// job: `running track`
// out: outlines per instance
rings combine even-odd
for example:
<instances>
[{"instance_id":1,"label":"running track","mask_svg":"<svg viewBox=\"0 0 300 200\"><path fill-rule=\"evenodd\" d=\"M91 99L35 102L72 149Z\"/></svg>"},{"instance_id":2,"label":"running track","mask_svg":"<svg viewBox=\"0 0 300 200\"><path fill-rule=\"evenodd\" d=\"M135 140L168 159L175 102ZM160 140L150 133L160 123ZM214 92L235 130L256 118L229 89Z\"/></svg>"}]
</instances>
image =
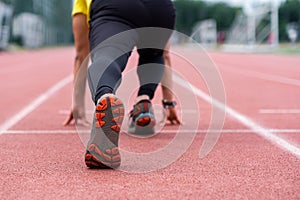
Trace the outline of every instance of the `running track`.
<instances>
[{"instance_id":1,"label":"running track","mask_svg":"<svg viewBox=\"0 0 300 200\"><path fill-rule=\"evenodd\" d=\"M226 93L226 107L222 107L227 113L221 136L213 150L205 158L199 159L199 151L210 122L211 102L204 100L201 92L207 93L207 88L200 80L196 81L194 74L185 70L185 62L180 61L176 56L172 57L173 67L186 77L195 88L194 92L199 106L200 115L198 131L187 151L170 165L164 168L145 173L131 173L113 170L90 170L86 168L83 158L85 149L74 127L65 127L61 125L70 106L72 85L71 73L74 54L73 48L60 48L17 53L0 53L1 94L0 107L0 159L0 199L7 199L300 199L300 57L287 55L208 53L220 71ZM178 127L166 126L161 133L152 138L146 139L133 138L125 134L121 134L120 141L121 148L133 152L152 152L167 145L174 137ZM192 135L191 127L198 124L194 120L198 112L183 110L183 115L188 116L185 120L185 125L181 127L181 134L188 138ZM139 166L134 160L125 163L128 170ZM195 58L200 55L197 49L185 50L190 55ZM145 166L156 166L155 161L144 161ZM158 90L156 102L161 99ZM178 88L184 92L188 89ZM131 62L137 62L134 57ZM182 147L178 146L174 151Z\"/></svg>"}]
</instances>

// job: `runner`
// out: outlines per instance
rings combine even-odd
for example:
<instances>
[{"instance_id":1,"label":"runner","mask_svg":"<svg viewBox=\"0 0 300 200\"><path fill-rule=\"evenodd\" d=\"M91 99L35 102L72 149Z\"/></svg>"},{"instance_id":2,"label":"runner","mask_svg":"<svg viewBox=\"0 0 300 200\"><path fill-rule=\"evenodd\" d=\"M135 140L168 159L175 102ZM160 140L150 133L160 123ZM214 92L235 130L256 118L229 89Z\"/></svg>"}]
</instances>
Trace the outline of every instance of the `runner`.
<instances>
[{"instance_id":1,"label":"runner","mask_svg":"<svg viewBox=\"0 0 300 200\"><path fill-rule=\"evenodd\" d=\"M75 0L74 2L72 14L73 30L75 45L76 54L74 64L74 78L73 85L74 83L73 94L73 101L71 110L67 118L63 123L66 127L66 125L75 124L79 125L88 126L89 124L86 119L85 110L84 96L85 92L88 62L89 48L89 42L88 11L88 7L89 1L85 0ZM172 89L172 75L171 70L166 69L163 76L161 82L162 84L163 104L166 114L162 120L163 125L167 120L172 124L181 124L178 118L175 108L176 103L173 98ZM169 41L164 52L164 60L167 67L171 67L171 63L169 53L170 43Z\"/></svg>"},{"instance_id":2,"label":"runner","mask_svg":"<svg viewBox=\"0 0 300 200\"><path fill-rule=\"evenodd\" d=\"M134 107L131 113L132 120L135 124L135 128L145 128L145 132L152 129L155 124L155 120L151 102L158 84L163 76L164 68L163 51L171 35L172 31L153 31L149 30L145 32L138 30L140 28L155 27L173 30L175 22L175 10L171 0L132 0L129 2L122 0L95 0L91 2L90 17L90 34L89 34L92 63L88 70L88 76L89 84L93 100L96 106L94 119L90 139L88 143L85 158L86 165L91 168L116 168L120 166L121 161L118 146L120 128L123 120L124 112L124 107L121 101L115 94L121 80L122 73L126 66L132 50L136 46L139 55L138 74L140 82L140 86ZM122 37L110 38L122 32ZM146 45L156 47L151 49Z\"/></svg>"}]
</instances>

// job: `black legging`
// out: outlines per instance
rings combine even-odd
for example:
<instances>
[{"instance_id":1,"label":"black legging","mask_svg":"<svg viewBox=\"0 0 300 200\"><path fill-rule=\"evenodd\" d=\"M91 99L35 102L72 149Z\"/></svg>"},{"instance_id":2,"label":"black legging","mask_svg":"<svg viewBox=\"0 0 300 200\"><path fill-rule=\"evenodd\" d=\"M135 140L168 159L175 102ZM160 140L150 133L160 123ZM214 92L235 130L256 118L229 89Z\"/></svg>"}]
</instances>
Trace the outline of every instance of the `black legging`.
<instances>
[{"instance_id":1,"label":"black legging","mask_svg":"<svg viewBox=\"0 0 300 200\"><path fill-rule=\"evenodd\" d=\"M103 94L115 92L121 81L122 73L127 63L129 57L133 48L137 46L138 52L140 57L139 62L138 74L140 82L140 87L137 95L148 95L151 100L162 77L164 69L163 50L173 30L175 21L175 10L173 4L170 0L132 0L128 1L124 0L94 0L91 6L90 35L90 43L92 64L89 69L88 74L89 85L91 90L93 99L95 103ZM140 29L138 28L151 27L165 28L165 31L149 30ZM115 36L120 33L122 36Z\"/></svg>"}]
</instances>

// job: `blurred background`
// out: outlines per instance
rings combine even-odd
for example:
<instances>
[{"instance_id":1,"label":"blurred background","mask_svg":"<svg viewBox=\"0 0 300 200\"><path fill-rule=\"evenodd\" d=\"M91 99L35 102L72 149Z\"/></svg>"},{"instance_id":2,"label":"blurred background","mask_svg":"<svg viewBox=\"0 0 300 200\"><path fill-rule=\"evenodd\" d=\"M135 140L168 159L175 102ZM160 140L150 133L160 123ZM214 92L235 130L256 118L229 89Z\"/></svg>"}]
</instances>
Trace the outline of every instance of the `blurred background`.
<instances>
[{"instance_id":1,"label":"blurred background","mask_svg":"<svg viewBox=\"0 0 300 200\"><path fill-rule=\"evenodd\" d=\"M300 0L247 0L243 1L229 0L208 0L204 1L190 0L174 0L177 11L177 15L176 30L185 34L209 48L219 49L228 51L232 51L236 49L245 51L246 50L259 48L269 51L283 47L293 47L293 49L299 48L300 20ZM64 46L73 44L71 13L72 9L72 1L53 0L0 0L0 51L9 51L17 49L28 49L45 47L50 46ZM178 35L174 34L172 39L173 43L186 43Z\"/></svg>"},{"instance_id":2,"label":"blurred background","mask_svg":"<svg viewBox=\"0 0 300 200\"><path fill-rule=\"evenodd\" d=\"M26 48L37 48L47 46L67 45L72 44L72 23L71 19L72 1L52 0L0 0L0 48L3 50L10 48L10 44Z\"/></svg>"}]
</instances>

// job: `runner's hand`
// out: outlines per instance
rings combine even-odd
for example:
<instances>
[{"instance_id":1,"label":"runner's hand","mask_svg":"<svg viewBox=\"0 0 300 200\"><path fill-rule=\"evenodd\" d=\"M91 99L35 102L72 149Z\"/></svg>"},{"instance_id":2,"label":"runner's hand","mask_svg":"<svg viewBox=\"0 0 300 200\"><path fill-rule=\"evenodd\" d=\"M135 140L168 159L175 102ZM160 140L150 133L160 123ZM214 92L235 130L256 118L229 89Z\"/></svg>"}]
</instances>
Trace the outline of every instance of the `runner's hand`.
<instances>
[{"instance_id":1,"label":"runner's hand","mask_svg":"<svg viewBox=\"0 0 300 200\"><path fill-rule=\"evenodd\" d=\"M182 124L178 118L177 113L174 107L171 107L167 108L167 120L171 122L170 123L173 125L177 125L175 124L180 125Z\"/></svg>"},{"instance_id":2,"label":"runner's hand","mask_svg":"<svg viewBox=\"0 0 300 200\"><path fill-rule=\"evenodd\" d=\"M77 110L71 110L70 113L67 118L63 124L64 126L73 125L77 125L84 126L86 127L90 125L90 124L86 119L84 116L81 116L79 115Z\"/></svg>"}]
</instances>

